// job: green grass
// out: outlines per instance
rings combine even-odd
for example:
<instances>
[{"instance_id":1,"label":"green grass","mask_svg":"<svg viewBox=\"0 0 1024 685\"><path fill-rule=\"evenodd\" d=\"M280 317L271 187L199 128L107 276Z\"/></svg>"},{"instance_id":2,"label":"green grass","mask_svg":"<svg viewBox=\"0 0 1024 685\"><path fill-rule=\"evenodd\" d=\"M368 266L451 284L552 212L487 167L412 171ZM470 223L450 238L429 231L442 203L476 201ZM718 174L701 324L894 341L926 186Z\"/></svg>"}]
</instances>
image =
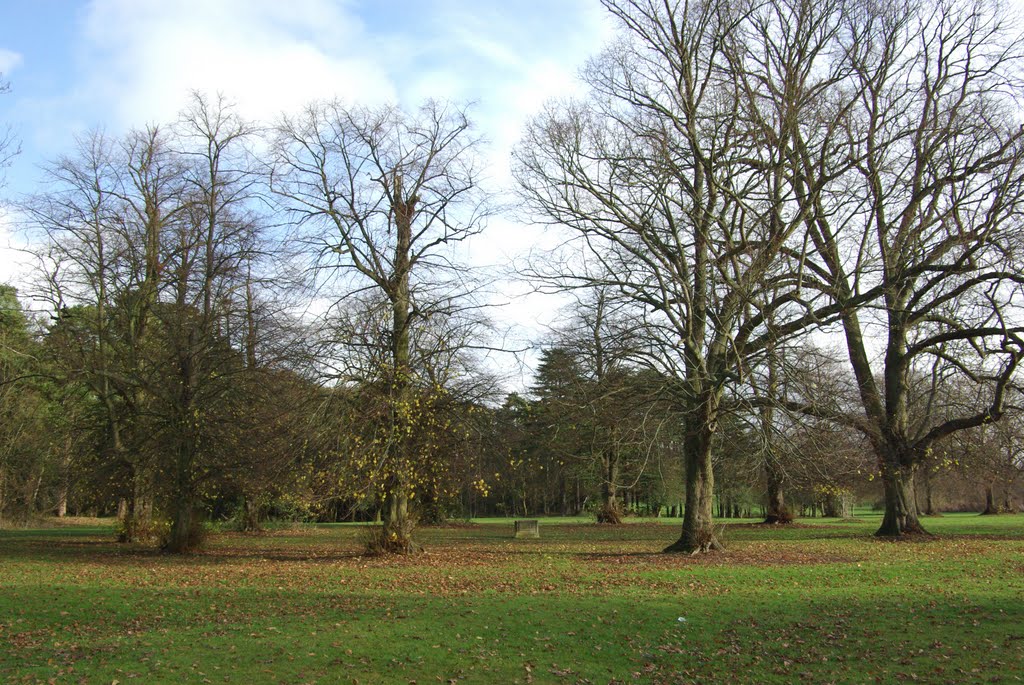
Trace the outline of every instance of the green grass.
<instances>
[{"instance_id":1,"label":"green grass","mask_svg":"<svg viewBox=\"0 0 1024 685\"><path fill-rule=\"evenodd\" d=\"M357 526L299 526L257 536L216 534L203 554L177 558L111 542L112 527L77 527L0 531L0 678L6 682L167 683L467 683L900 682L1019 682L1024 672L1024 516L949 515L925 521L936 538L899 544L871 538L878 516L852 521L802 520L799 526L766 528L745 523L725 525L722 535L730 551L695 559L657 553L677 536L678 521L636 522L620 527L601 527L580 521L542 519L540 540L512 540L510 520L420 530L427 554L387 560L360 556Z\"/></svg>"}]
</instances>

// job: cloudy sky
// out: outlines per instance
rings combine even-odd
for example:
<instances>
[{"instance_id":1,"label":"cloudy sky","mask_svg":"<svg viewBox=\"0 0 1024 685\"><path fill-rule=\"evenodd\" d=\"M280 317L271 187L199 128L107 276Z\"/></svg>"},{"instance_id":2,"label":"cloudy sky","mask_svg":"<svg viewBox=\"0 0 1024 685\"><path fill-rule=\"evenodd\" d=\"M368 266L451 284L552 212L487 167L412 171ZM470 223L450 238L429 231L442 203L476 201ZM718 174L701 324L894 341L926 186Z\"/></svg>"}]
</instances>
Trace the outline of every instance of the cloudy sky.
<instances>
[{"instance_id":1,"label":"cloudy sky","mask_svg":"<svg viewBox=\"0 0 1024 685\"><path fill-rule=\"evenodd\" d=\"M7 172L7 196L31 191L40 179L40 164L72 149L74 134L99 126L113 135L149 123L172 121L191 89L224 92L248 118L267 121L314 98L338 97L367 104L393 101L412 107L429 96L473 103L474 120L491 142L492 176L497 183L507 181L509 152L527 119L546 99L578 90L577 71L610 37L611 27L597 0L187 0L12 0L0 3L0 70L13 90L0 98L0 126L9 123L21 141L22 153ZM483 261L499 262L530 247L537 234L505 221L494 221L486 240L475 245ZM9 233L10 215L0 221L0 280L11 279L17 238Z\"/></svg>"},{"instance_id":2,"label":"cloudy sky","mask_svg":"<svg viewBox=\"0 0 1024 685\"><path fill-rule=\"evenodd\" d=\"M162 0L38 0L0 4L0 67L15 91L0 100L0 115L20 130L27 158L48 157L65 150L73 132L101 124L112 132L174 117L190 89L222 91L237 102L248 117L265 120L314 98L338 96L365 103L392 102L413 105L428 97L477 102L476 117L499 147L516 138L523 119L547 98L574 89L579 65L602 46L610 29L597 0Z\"/></svg>"}]
</instances>

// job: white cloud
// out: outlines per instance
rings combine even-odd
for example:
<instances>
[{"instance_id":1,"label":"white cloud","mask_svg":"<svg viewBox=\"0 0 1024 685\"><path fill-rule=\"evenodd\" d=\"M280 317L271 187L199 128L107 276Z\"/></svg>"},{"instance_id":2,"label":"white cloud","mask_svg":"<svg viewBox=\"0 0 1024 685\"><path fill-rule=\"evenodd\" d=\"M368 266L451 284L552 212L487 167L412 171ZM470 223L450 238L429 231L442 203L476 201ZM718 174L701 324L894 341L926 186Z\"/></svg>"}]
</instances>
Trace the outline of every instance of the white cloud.
<instances>
[{"instance_id":1,"label":"white cloud","mask_svg":"<svg viewBox=\"0 0 1024 685\"><path fill-rule=\"evenodd\" d=\"M11 284L23 289L25 285L26 278L29 272L29 261L28 256L24 251L24 242L14 235L10 215L0 210L0 283Z\"/></svg>"},{"instance_id":2,"label":"white cloud","mask_svg":"<svg viewBox=\"0 0 1024 685\"><path fill-rule=\"evenodd\" d=\"M19 66L20 66L23 60L22 55L16 52L6 49L0 48L0 74L7 75Z\"/></svg>"},{"instance_id":3,"label":"white cloud","mask_svg":"<svg viewBox=\"0 0 1024 685\"><path fill-rule=\"evenodd\" d=\"M185 103L190 89L223 93L238 104L242 113L251 119L271 120L283 110L292 110L315 98L342 97L371 103L395 99L395 90L384 68L362 48L367 42L361 22L338 4L321 0L224 0L217 2L186 0L170 3L157 0L97 0L90 5L85 21L85 42L82 58L87 70L86 96L105 99L113 109L118 128L171 119Z\"/></svg>"}]
</instances>

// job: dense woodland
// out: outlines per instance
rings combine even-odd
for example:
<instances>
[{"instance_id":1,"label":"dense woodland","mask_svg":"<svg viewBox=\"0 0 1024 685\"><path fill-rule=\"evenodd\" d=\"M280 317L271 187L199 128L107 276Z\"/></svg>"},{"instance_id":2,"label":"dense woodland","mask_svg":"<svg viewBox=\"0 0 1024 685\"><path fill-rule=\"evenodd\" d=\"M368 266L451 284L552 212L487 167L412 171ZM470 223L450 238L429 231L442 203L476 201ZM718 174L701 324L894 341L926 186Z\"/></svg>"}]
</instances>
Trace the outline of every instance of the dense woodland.
<instances>
[{"instance_id":1,"label":"dense woodland","mask_svg":"<svg viewBox=\"0 0 1024 685\"><path fill-rule=\"evenodd\" d=\"M679 2L602 0L619 27L617 38L581 70L589 95L550 103L530 121L512 158L515 189L487 189L486 148L463 105L432 101L412 110L322 100L272 122L248 122L225 96L196 92L178 119L116 136L93 130L48 167L33 196L6 198L36 260L32 282L0 289L0 522L14 525L44 514L117 515L122 541L150 541L176 553L196 549L211 524L254 530L269 519L381 521L368 544L381 551L414 551L416 524L472 517L586 513L609 525L631 515L683 517L680 539L666 551L698 552L718 548L713 518L751 516L782 524L798 516L850 516L855 503L885 510L880 535L925 534L928 516L951 510L1017 512L1024 493L1024 416L1017 365L1024 350L1024 138L1019 103L1024 91L1024 40L993 2L793 0ZM543 340L533 384L519 393L504 390L494 310L484 295L497 275L470 268L465 245L497 215L548 226L558 246L516 264L516 277L568 300L559 328ZM13 139L0 137L0 161L16 151Z\"/></svg>"}]
</instances>

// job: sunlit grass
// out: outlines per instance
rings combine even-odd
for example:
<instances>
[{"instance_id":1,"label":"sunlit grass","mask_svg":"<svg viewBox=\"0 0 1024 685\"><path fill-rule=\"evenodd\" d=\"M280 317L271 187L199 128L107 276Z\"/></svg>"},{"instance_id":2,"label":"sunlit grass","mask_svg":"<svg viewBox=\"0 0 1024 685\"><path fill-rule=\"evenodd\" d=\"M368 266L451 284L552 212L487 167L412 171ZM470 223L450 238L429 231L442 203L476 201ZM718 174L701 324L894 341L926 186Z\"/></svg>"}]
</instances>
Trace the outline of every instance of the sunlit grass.
<instances>
[{"instance_id":1,"label":"sunlit grass","mask_svg":"<svg viewBox=\"0 0 1024 685\"><path fill-rule=\"evenodd\" d=\"M0 678L10 682L148 682L417 683L802 682L1016 682L1024 668L1024 517L957 515L925 519L935 537L902 544L872 538L880 517L871 514L851 521L805 519L793 527L763 527L744 522L723 526L728 553L695 558L659 554L677 534L678 520L638 521L619 527L596 526L585 520L541 519L541 539L514 540L511 520L487 520L419 531L428 553L409 558L384 559L361 556L359 526L287 526L260 535L216 534L202 555L174 557L111 542L111 527L0 531Z\"/></svg>"}]
</instances>

